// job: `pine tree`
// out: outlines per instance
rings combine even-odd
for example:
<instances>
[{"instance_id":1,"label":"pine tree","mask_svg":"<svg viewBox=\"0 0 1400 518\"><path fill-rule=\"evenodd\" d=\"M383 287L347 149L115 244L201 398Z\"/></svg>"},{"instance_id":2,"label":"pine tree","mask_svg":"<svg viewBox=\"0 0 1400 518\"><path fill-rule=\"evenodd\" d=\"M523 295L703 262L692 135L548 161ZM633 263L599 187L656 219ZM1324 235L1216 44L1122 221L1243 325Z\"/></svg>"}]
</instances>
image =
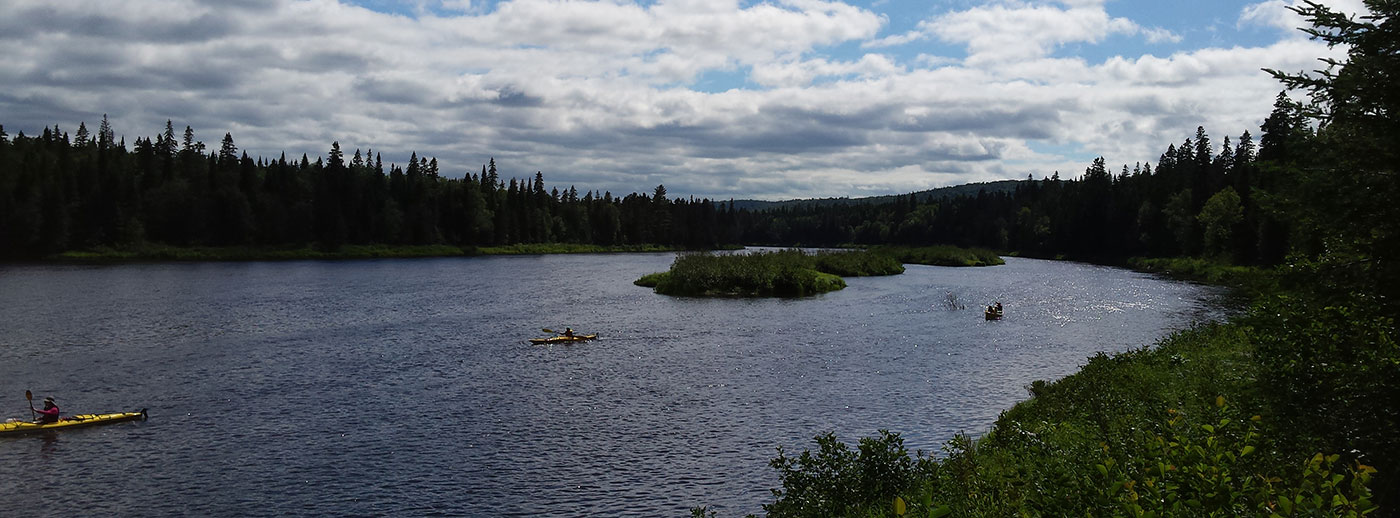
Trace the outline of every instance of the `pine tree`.
<instances>
[{"instance_id":1,"label":"pine tree","mask_svg":"<svg viewBox=\"0 0 1400 518\"><path fill-rule=\"evenodd\" d=\"M99 149L107 149L113 146L114 142L114 135L108 119L108 115L104 114L99 127L98 138L98 143Z\"/></svg>"},{"instance_id":2,"label":"pine tree","mask_svg":"<svg viewBox=\"0 0 1400 518\"><path fill-rule=\"evenodd\" d=\"M161 158L167 160L173 159L177 151L172 120L168 119L165 125L164 132L158 137L157 142L156 149Z\"/></svg>"},{"instance_id":3,"label":"pine tree","mask_svg":"<svg viewBox=\"0 0 1400 518\"><path fill-rule=\"evenodd\" d=\"M344 168L345 166L343 158L343 153L340 148L338 141L334 141L329 154L327 167L333 169L338 170Z\"/></svg>"},{"instance_id":4,"label":"pine tree","mask_svg":"<svg viewBox=\"0 0 1400 518\"><path fill-rule=\"evenodd\" d=\"M218 156L218 162L222 164L231 164L236 163L238 156L238 148L234 145L234 141L230 133L226 133L222 140Z\"/></svg>"}]
</instances>

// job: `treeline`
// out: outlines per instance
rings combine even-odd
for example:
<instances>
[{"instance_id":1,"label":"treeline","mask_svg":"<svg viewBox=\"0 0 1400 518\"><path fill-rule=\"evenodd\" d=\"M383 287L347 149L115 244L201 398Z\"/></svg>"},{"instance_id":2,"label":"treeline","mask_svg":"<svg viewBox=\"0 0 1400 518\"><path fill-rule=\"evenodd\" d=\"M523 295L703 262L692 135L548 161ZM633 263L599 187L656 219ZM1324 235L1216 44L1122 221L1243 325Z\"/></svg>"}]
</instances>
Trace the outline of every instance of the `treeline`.
<instances>
[{"instance_id":1,"label":"treeline","mask_svg":"<svg viewBox=\"0 0 1400 518\"><path fill-rule=\"evenodd\" d=\"M542 173L521 179L499 177L494 158L477 173L459 179L440 177L437 159L413 155L407 164L385 166L379 154L357 150L348 159L334 142L325 158L254 160L236 147L231 134L225 134L217 151L208 152L189 126L178 141L171 122L156 138L138 138L131 147L117 140L105 115L95 135L82 122L72 136L55 125L32 137L21 133L11 138L0 125L0 257L40 257L69 250L152 242L180 246L274 246L314 244L331 250L346 244L449 244L467 247L543 243L574 243L604 245L657 244L693 248L709 248L735 239L717 234L731 216L709 200L668 199L663 185L649 194L579 193L576 188L546 190Z\"/></svg>"},{"instance_id":2,"label":"treeline","mask_svg":"<svg viewBox=\"0 0 1400 518\"><path fill-rule=\"evenodd\" d=\"M1295 156L1311 133L1295 106L1281 94L1275 112L1265 123L1259 147L1248 130L1233 141L1227 136L1217 148L1203 127L1179 145L1169 145L1156 164L1140 163L1110 171L1103 158L1096 159L1077 180L1061 180L1058 173L1038 181L1029 177L1011 191L986 192L925 203L913 193L879 205L851 202L833 206L797 206L749 216L742 234L747 241L822 246L850 243L920 245L935 243L1013 251L1035 256L1060 256L1117 262L1135 256L1161 257L1207 255L1244 264L1278 264L1291 248L1288 218L1276 201L1280 173L1273 167L1260 167Z\"/></svg>"},{"instance_id":3,"label":"treeline","mask_svg":"<svg viewBox=\"0 0 1400 518\"><path fill-rule=\"evenodd\" d=\"M530 178L500 178L493 158L479 173L459 178L441 178L436 158L412 156L406 165L385 164L373 150L346 158L336 142L325 157L251 159L226 133L217 151L208 152L189 126L178 140L172 122L155 138L138 138L132 147L115 141L105 116L95 136L81 123L73 138L59 127L45 128L39 136L7 136L0 125L0 256L35 257L76 249L152 242L180 246L300 246L313 243L330 250L345 244L496 246L535 243L572 243L608 246L646 244L701 248L732 244L832 246L889 244L915 246L948 244L1048 256L1117 261L1136 256L1210 255L1243 264L1278 264L1293 245L1285 204L1274 195L1281 183L1275 164L1304 156L1312 133L1299 107L1280 95L1274 114L1265 122L1259 148L1248 132L1215 148L1203 127L1179 145L1169 145L1156 164L1138 164L1112 173L1100 157L1076 180L1027 178L1015 189L933 200L910 194L885 202L858 201L790 206L767 211L734 209L732 203L667 198L663 185L649 195L547 190L541 172Z\"/></svg>"}]
</instances>

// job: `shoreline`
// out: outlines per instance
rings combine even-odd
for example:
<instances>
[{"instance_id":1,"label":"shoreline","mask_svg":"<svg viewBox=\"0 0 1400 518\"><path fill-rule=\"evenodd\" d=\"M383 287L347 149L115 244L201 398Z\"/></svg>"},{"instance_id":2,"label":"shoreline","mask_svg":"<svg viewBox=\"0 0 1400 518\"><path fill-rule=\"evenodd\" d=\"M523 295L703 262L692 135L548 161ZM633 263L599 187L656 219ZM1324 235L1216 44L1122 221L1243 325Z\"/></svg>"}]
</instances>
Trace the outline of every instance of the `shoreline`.
<instances>
[{"instance_id":1,"label":"shoreline","mask_svg":"<svg viewBox=\"0 0 1400 518\"><path fill-rule=\"evenodd\" d=\"M594 253L655 253L685 251L684 247L653 245L617 245L611 246L551 243L482 247L443 245L345 245L332 249L309 245L278 247L233 247L152 245L121 249L106 247L69 251L43 257L0 260L0 264L106 264L148 262L221 262L323 260L347 260L409 258L470 257L501 255L540 255ZM738 249L743 247L721 247L720 249Z\"/></svg>"}]
</instances>

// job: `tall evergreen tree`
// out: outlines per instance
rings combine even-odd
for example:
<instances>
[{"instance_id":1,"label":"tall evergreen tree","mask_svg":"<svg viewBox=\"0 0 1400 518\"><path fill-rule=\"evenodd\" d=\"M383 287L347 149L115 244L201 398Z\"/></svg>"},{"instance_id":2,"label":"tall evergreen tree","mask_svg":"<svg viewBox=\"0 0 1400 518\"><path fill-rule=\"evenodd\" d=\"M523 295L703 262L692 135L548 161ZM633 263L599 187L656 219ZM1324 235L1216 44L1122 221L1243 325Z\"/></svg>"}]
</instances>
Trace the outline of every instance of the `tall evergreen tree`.
<instances>
[{"instance_id":1,"label":"tall evergreen tree","mask_svg":"<svg viewBox=\"0 0 1400 518\"><path fill-rule=\"evenodd\" d=\"M236 162L238 158L238 149L235 145L231 133L226 133L221 142L220 149L218 153L218 162L226 164L231 164Z\"/></svg>"}]
</instances>

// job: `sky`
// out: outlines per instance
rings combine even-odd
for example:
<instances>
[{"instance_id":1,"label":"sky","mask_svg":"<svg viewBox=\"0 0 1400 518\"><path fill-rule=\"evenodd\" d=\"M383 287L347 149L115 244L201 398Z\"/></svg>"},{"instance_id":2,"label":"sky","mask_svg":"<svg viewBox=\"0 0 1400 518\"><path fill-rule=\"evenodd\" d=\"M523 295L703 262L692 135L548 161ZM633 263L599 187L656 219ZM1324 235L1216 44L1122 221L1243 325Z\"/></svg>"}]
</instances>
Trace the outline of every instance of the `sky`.
<instances>
[{"instance_id":1,"label":"sky","mask_svg":"<svg viewBox=\"0 0 1400 518\"><path fill-rule=\"evenodd\" d=\"M105 113L119 138L155 137L171 120L179 136L187 125L213 150L227 132L252 157L325 157L334 141L347 153L374 150L386 164L405 164L411 152L437 159L446 177L473 173L493 157L503 178L526 178L542 171L546 185L620 195L665 185L670 197L767 200L896 194L966 183L1048 176L1077 177L1099 155L1113 168L1156 161L1168 144L1181 143L1203 125L1215 146L1257 129L1283 87L1262 68L1297 71L1320 69L1319 57L1345 57L1296 29L1306 22L1286 8L1302 0L958 0L934 1L892 0L496 0L1 0L0 22L0 123L8 134L36 134L50 126L74 133L81 122L94 132ZM1361 0L1326 0L1322 3L1347 13L1365 13Z\"/></svg>"}]
</instances>

